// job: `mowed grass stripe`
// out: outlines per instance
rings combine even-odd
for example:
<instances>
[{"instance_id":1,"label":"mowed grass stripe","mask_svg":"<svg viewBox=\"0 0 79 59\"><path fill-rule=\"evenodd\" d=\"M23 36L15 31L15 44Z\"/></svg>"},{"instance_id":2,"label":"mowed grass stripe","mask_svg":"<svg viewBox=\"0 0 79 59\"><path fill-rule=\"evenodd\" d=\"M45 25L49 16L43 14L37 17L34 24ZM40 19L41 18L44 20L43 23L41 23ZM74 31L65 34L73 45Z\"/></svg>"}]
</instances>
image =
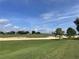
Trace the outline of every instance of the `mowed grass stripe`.
<instances>
[{"instance_id":1,"label":"mowed grass stripe","mask_svg":"<svg viewBox=\"0 0 79 59\"><path fill-rule=\"evenodd\" d=\"M6 57L9 57L9 58L6 59L9 59L12 56L12 57L17 55L17 56L21 54L22 57L22 54L24 55L24 54L26 54L26 57L29 52L31 54L30 52L35 51L37 50L38 51L38 48L40 50L40 48L43 48L45 46L47 47L47 46L49 47L52 48L50 47L51 45L53 46L54 44L58 44L58 42L56 43L56 42L51 43L51 42L47 43L46 44L44 43L44 44L38 47L31 47L31 48L26 48L26 49L19 50L14 52L11 52L11 53L5 54L5 55L1 56L1 58L6 58ZM45 48L44 49L45 50ZM53 45L52 45L53 44ZM9 56L10 56L10 57Z\"/></svg>"},{"instance_id":2,"label":"mowed grass stripe","mask_svg":"<svg viewBox=\"0 0 79 59\"><path fill-rule=\"evenodd\" d=\"M48 54L46 58L43 59L61 59L64 54L68 44L66 43L68 42L63 42L62 45L59 46L50 53Z\"/></svg>"},{"instance_id":3,"label":"mowed grass stripe","mask_svg":"<svg viewBox=\"0 0 79 59\"><path fill-rule=\"evenodd\" d=\"M57 42L57 43L55 42L56 44L55 45L52 44L52 42L50 43L50 45L47 47L47 45L44 46L44 47L42 47L42 48L37 50L37 52L36 51L33 51L32 53L35 53L30 55L32 59L44 59L45 58L46 59L48 54L49 55L53 51L59 48L59 46L61 46L62 45L62 43L65 43L60 41L60 42ZM60 43L59 45L58 43ZM46 58L45 57L46 57Z\"/></svg>"},{"instance_id":4,"label":"mowed grass stripe","mask_svg":"<svg viewBox=\"0 0 79 59\"><path fill-rule=\"evenodd\" d=\"M38 41L14 41L4 42L0 42L0 55L6 54L17 51L23 49L29 48L32 47L30 48L34 47L38 47L46 43L51 42L47 40L45 41L40 41L42 40Z\"/></svg>"},{"instance_id":5,"label":"mowed grass stripe","mask_svg":"<svg viewBox=\"0 0 79 59\"><path fill-rule=\"evenodd\" d=\"M3 57L3 58L9 57L9 58L7 58L8 59L12 57L15 57L19 55L19 57L21 58L20 56L20 54L21 56L23 55L23 56L25 56L25 57L30 59L31 56L30 56L32 52L35 51L37 52L43 48L45 48L43 50L45 50L47 48L49 49L49 45L51 50L51 46L55 46L52 44L59 45L58 43L59 43L59 41L56 41L56 42L50 42L40 46L39 47L31 47L31 48L26 48L27 49L19 50L20 51L13 52L2 56L1 58ZM33 53L34 55L33 56L35 55L35 52ZM60 43L61 43L61 40ZM26 54L24 55L24 54ZM30 53L30 54L29 53ZM37 53L36 53L37 54ZM26 56L25 55L26 55ZM29 57L28 57L29 56ZM36 57L36 56L35 57ZM23 58L23 57L22 58Z\"/></svg>"},{"instance_id":6,"label":"mowed grass stripe","mask_svg":"<svg viewBox=\"0 0 79 59\"><path fill-rule=\"evenodd\" d=\"M79 41L78 40L76 41L73 40L71 41L70 42L65 53L63 57L63 59L79 59Z\"/></svg>"},{"instance_id":7,"label":"mowed grass stripe","mask_svg":"<svg viewBox=\"0 0 79 59\"><path fill-rule=\"evenodd\" d=\"M33 41L29 42L25 41L27 42L22 41L21 43L21 41L17 43L19 44L17 45L16 46L17 41L16 43L11 43L11 45L9 45L9 47L10 48L4 49L3 50L3 54L0 54L0 59L79 59L79 41L77 40L59 40L57 41L49 40L47 41ZM2 48L5 48L6 47L5 44L5 43L1 45L5 46ZM11 48L13 47L12 46L16 47L16 50ZM10 50L11 50L8 54L6 51ZM20 46L22 46L23 44L23 47L20 48ZM8 48L8 45L6 43L7 46ZM0 50L1 52L2 50L2 49ZM19 45L19 50L18 48ZM32 45L29 45L30 44Z\"/></svg>"}]
</instances>

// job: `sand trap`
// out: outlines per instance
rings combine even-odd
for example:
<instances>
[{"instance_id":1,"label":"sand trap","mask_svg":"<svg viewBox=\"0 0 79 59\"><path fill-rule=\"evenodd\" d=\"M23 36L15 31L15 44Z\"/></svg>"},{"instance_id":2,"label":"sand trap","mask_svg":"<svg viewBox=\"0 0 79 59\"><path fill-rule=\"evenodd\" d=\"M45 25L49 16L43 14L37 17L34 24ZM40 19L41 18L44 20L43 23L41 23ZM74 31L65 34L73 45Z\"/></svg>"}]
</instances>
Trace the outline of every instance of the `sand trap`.
<instances>
[{"instance_id":1,"label":"sand trap","mask_svg":"<svg viewBox=\"0 0 79 59\"><path fill-rule=\"evenodd\" d=\"M10 37L8 38L0 38L0 41L5 41L18 40L46 40L55 39L59 39L55 37L51 37L39 38L32 38L20 37Z\"/></svg>"}]
</instances>

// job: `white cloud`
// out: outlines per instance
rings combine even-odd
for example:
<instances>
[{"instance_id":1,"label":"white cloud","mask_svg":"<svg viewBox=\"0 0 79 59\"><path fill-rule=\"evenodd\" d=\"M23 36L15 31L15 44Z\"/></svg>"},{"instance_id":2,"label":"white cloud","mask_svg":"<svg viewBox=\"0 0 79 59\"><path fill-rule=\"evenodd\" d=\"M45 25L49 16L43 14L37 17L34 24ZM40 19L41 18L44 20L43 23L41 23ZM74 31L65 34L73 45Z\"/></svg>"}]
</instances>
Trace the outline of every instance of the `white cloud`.
<instances>
[{"instance_id":1,"label":"white cloud","mask_svg":"<svg viewBox=\"0 0 79 59\"><path fill-rule=\"evenodd\" d=\"M50 20L54 15L54 13L52 12L47 12L49 13L45 13L39 16L43 19L48 20Z\"/></svg>"},{"instance_id":2,"label":"white cloud","mask_svg":"<svg viewBox=\"0 0 79 59\"><path fill-rule=\"evenodd\" d=\"M19 27L12 24L8 24L4 25L4 30L7 31L18 31L19 29Z\"/></svg>"},{"instance_id":3,"label":"white cloud","mask_svg":"<svg viewBox=\"0 0 79 59\"><path fill-rule=\"evenodd\" d=\"M14 31L19 31L24 30L25 32L26 28L24 27L16 26L16 25L9 23L4 25L1 25L0 29L1 28L3 28L2 31L7 31L5 32Z\"/></svg>"},{"instance_id":4,"label":"white cloud","mask_svg":"<svg viewBox=\"0 0 79 59\"><path fill-rule=\"evenodd\" d=\"M73 6L69 9L65 10L65 13L63 10L60 14L60 12L52 11L42 14L41 13L41 18L47 23L48 22L59 21L64 20L70 18L74 18L79 17L79 5L74 5L76 6Z\"/></svg>"},{"instance_id":5,"label":"white cloud","mask_svg":"<svg viewBox=\"0 0 79 59\"><path fill-rule=\"evenodd\" d=\"M6 24L6 25L3 26L5 27L12 27L14 25L10 24Z\"/></svg>"},{"instance_id":6,"label":"white cloud","mask_svg":"<svg viewBox=\"0 0 79 59\"><path fill-rule=\"evenodd\" d=\"M9 23L9 20L7 19L0 19L0 25L4 25Z\"/></svg>"},{"instance_id":7,"label":"white cloud","mask_svg":"<svg viewBox=\"0 0 79 59\"><path fill-rule=\"evenodd\" d=\"M17 26L9 22L7 24L1 25L0 26L1 31L9 32L10 31L23 31L21 30L25 31L27 30L28 32L29 30L29 29L25 27Z\"/></svg>"},{"instance_id":8,"label":"white cloud","mask_svg":"<svg viewBox=\"0 0 79 59\"><path fill-rule=\"evenodd\" d=\"M28 29L25 27L13 26L12 29L14 31L26 31Z\"/></svg>"},{"instance_id":9,"label":"white cloud","mask_svg":"<svg viewBox=\"0 0 79 59\"><path fill-rule=\"evenodd\" d=\"M50 12L44 13L40 15L41 16L41 18L45 22L41 24L42 26L48 25L48 24L54 23L52 24L53 29L52 30L55 28L56 29L57 27L61 27L64 28L64 26L65 26L65 28L68 28L68 26L67 25L71 26L72 27L76 26L73 24L73 22L75 20L75 18L79 17L79 5L72 6L71 8L68 9L65 9L65 11L62 11L60 12L60 10L57 11L49 11ZM46 31L51 31L51 28L44 28L40 26L41 27L41 29L39 28L39 30L44 31L46 30ZM64 23L64 22L66 22ZM65 23L67 23L65 24ZM66 24L67 24L67 25ZM55 25L55 26L54 25ZM66 26L65 25L66 25ZM47 26L48 27L48 26ZM54 27L53 26L54 26ZM47 30L48 29L48 30Z\"/></svg>"},{"instance_id":10,"label":"white cloud","mask_svg":"<svg viewBox=\"0 0 79 59\"><path fill-rule=\"evenodd\" d=\"M17 26L12 26L14 27L12 28L19 29L19 27Z\"/></svg>"}]
</instances>

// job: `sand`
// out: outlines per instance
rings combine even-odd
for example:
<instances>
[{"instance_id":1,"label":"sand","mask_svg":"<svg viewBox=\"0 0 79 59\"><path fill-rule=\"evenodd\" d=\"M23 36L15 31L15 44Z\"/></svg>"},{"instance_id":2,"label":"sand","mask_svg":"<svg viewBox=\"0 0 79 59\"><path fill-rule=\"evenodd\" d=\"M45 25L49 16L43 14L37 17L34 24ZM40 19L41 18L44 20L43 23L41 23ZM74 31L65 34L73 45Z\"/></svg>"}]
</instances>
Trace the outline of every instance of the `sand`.
<instances>
[{"instance_id":1,"label":"sand","mask_svg":"<svg viewBox=\"0 0 79 59\"><path fill-rule=\"evenodd\" d=\"M17 40L48 40L55 39L59 39L55 37L51 37L39 38L32 38L20 37L9 37L7 38L0 38L0 41L10 41L14 40L12 41Z\"/></svg>"}]
</instances>

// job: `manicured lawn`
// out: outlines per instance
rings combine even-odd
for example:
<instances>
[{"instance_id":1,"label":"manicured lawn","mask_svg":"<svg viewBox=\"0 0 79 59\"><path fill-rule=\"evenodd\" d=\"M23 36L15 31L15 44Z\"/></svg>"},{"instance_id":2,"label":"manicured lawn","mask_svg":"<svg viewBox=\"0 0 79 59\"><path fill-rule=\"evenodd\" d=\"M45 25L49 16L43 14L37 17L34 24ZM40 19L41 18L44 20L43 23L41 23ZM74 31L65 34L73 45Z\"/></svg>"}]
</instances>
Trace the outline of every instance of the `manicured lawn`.
<instances>
[{"instance_id":1,"label":"manicured lawn","mask_svg":"<svg viewBox=\"0 0 79 59\"><path fill-rule=\"evenodd\" d=\"M36 41L12 41L0 42L0 59L79 59L79 41L77 40L38 40Z\"/></svg>"}]
</instances>

